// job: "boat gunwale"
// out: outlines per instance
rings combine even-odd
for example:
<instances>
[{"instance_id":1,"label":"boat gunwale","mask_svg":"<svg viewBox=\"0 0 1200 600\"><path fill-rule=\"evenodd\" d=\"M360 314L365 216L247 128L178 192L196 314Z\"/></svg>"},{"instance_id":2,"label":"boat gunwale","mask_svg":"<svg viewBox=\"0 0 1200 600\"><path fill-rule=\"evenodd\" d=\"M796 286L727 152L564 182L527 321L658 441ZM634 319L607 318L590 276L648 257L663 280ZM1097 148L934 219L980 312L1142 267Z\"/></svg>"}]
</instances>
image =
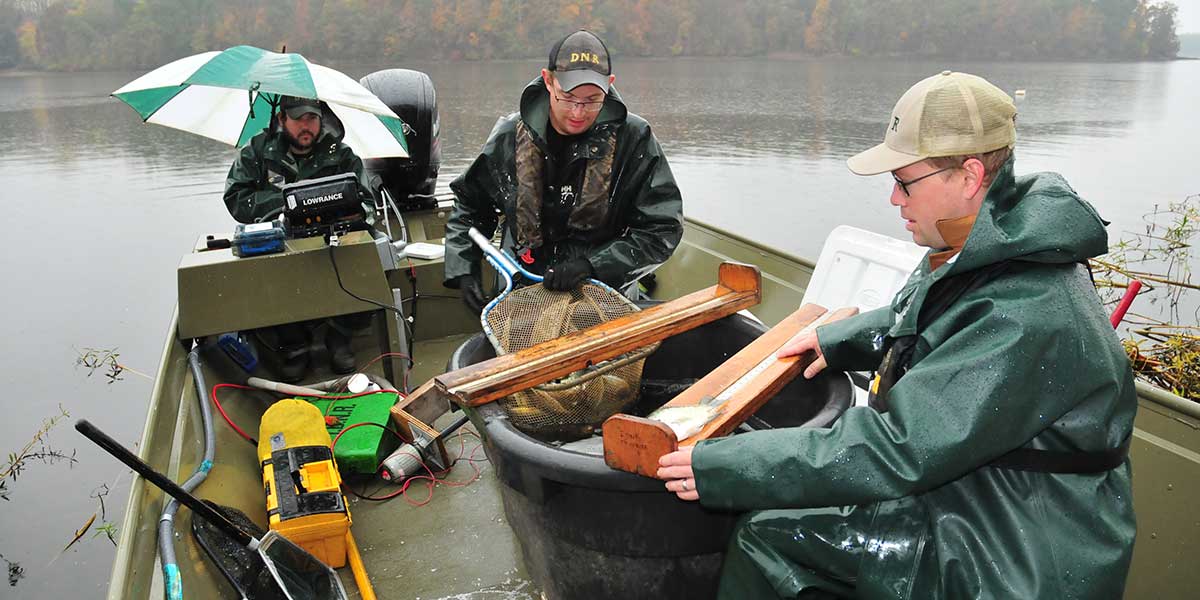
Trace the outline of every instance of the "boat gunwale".
<instances>
[{"instance_id":1,"label":"boat gunwale","mask_svg":"<svg viewBox=\"0 0 1200 600\"><path fill-rule=\"evenodd\" d=\"M1200 402L1183 397L1167 390L1141 380L1135 380L1138 397L1191 417L1200 420Z\"/></svg>"},{"instance_id":2,"label":"boat gunwale","mask_svg":"<svg viewBox=\"0 0 1200 600\"><path fill-rule=\"evenodd\" d=\"M148 499L146 492L148 483L144 478L135 475L129 489L122 518L122 525L108 585L107 596L110 600L121 600L127 597L123 592L129 585L133 548L134 528L129 525L129 515L138 515ZM173 308L167 337L163 345L161 357L137 450L138 457L149 464L150 460L148 451L156 441L156 435L149 425L157 416L161 406L163 396L171 378L165 375L170 371L174 355L174 347L180 346L177 339L178 323L178 305ZM171 434L170 449L175 446L177 428Z\"/></svg>"}]
</instances>

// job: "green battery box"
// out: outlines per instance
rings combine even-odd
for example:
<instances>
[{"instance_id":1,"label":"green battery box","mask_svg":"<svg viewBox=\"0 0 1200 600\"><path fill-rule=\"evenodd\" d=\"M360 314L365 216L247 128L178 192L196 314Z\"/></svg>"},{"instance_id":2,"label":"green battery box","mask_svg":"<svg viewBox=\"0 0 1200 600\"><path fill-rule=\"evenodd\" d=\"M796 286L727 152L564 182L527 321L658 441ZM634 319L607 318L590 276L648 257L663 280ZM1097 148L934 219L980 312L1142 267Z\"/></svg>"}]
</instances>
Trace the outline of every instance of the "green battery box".
<instances>
[{"instance_id":1,"label":"green battery box","mask_svg":"<svg viewBox=\"0 0 1200 600\"><path fill-rule=\"evenodd\" d=\"M304 398L315 406L327 417L336 417L336 423L326 418L326 428L330 436L337 440L334 449L334 458L343 476L374 475L380 462L399 446L400 439L378 426L390 427L390 410L397 400L396 393L375 393L356 397L331 400ZM380 426L370 425L354 428L337 438L342 431L358 423L373 423Z\"/></svg>"}]
</instances>

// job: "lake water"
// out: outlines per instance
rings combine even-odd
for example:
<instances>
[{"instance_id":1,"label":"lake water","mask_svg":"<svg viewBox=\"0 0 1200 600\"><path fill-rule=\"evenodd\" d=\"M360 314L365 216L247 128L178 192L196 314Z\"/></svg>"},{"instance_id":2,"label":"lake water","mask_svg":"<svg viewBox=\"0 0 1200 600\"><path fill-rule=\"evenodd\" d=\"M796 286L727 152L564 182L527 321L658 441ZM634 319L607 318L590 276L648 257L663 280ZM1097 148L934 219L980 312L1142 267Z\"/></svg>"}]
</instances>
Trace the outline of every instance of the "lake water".
<instances>
[{"instance_id":1,"label":"lake water","mask_svg":"<svg viewBox=\"0 0 1200 600\"><path fill-rule=\"evenodd\" d=\"M60 406L71 414L49 433L49 447L76 455L77 463L32 464L9 486L10 502L0 502L0 556L25 570L14 585L0 586L0 598L100 597L104 592L114 551L106 537L89 534L64 554L59 552L100 505L96 495L108 486L104 519L119 527L130 478L123 467L72 431L71 421L84 416L130 447L139 440L153 382L128 372L115 384L75 364L85 348L119 349L121 363L153 376L175 302L174 268L201 233L233 228L220 197L234 150L212 141L140 122L134 112L106 95L139 73L0 75L0 187L8 230L0 260L5 285L0 295L3 341L0 345L0 451L19 450ZM946 68L982 74L1005 90L1027 89L1019 103L1017 171L1057 170L1111 222L1110 238L1141 229L1142 214L1200 192L1196 158L1200 137L1200 62L1095 64L724 60L619 61L617 86L632 111L648 118L665 150L684 195L686 214L815 260L826 234L838 224L849 224L897 237L907 237L896 209L889 205L890 177L853 177L843 163L848 156L880 141L892 104L911 83ZM442 118L443 184L472 160L498 115L514 110L521 88L537 73L538 61L470 64L341 65L356 78L376 69L401 66L429 72L438 92Z\"/></svg>"}]
</instances>

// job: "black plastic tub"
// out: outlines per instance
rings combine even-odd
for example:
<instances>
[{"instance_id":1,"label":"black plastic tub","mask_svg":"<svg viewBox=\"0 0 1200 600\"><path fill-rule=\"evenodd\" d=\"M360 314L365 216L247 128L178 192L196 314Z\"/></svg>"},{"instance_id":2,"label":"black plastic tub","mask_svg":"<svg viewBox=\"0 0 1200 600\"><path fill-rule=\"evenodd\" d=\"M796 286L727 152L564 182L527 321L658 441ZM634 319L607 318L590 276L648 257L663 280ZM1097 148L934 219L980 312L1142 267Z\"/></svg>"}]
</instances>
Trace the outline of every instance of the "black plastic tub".
<instances>
[{"instance_id":1,"label":"black plastic tub","mask_svg":"<svg viewBox=\"0 0 1200 600\"><path fill-rule=\"evenodd\" d=\"M714 596L721 561L737 515L706 510L697 503L681 501L665 490L662 482L609 468L604 462L600 436L561 445L546 444L519 431L509 421L497 403L467 411L484 440L486 452L502 484L502 496L507 518L519 540L528 572L551 600L657 598L699 599ZM686 382L702 377L765 331L763 325L739 313L666 340L644 365L642 397L628 412L644 415L669 400ZM799 378L788 385L749 421L758 427L829 426L852 403L852 387L845 374L828 372L810 381ZM491 358L495 353L482 333L462 344L450 359L450 368L457 369Z\"/></svg>"}]
</instances>

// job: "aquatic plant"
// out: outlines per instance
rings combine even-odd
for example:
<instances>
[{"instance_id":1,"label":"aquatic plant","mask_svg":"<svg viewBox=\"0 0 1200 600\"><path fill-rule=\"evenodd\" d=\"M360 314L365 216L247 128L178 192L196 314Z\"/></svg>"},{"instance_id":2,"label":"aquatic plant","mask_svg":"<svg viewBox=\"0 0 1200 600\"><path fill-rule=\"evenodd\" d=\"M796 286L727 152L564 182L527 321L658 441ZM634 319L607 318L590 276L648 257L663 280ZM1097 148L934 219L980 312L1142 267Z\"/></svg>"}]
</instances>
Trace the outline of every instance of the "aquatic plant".
<instances>
[{"instance_id":1,"label":"aquatic plant","mask_svg":"<svg viewBox=\"0 0 1200 600\"><path fill-rule=\"evenodd\" d=\"M9 500L10 489L8 485L10 481L15 481L20 474L30 461L39 460L45 463L51 463L65 460L71 463L77 462L74 450L68 455L47 445L46 439L50 430L62 419L69 416L68 412L59 405L60 414L44 420L41 427L21 450L9 453L6 464L0 468L0 499Z\"/></svg>"},{"instance_id":2,"label":"aquatic plant","mask_svg":"<svg viewBox=\"0 0 1200 600\"><path fill-rule=\"evenodd\" d=\"M147 379L154 380L151 376L120 363L118 359L120 355L116 348L106 349L84 348L76 360L76 365L88 369L87 376L91 376L98 370L102 371L110 384L123 380L122 374L127 371Z\"/></svg>"},{"instance_id":3,"label":"aquatic plant","mask_svg":"<svg viewBox=\"0 0 1200 600\"><path fill-rule=\"evenodd\" d=\"M109 494L111 490L108 484L103 483L93 490L89 497L96 498L100 506L99 512L101 524L96 527L93 537L97 537L104 534L115 547L116 545L116 537L119 531L115 524L108 522L106 518L106 512L105 497Z\"/></svg>"},{"instance_id":4,"label":"aquatic plant","mask_svg":"<svg viewBox=\"0 0 1200 600\"><path fill-rule=\"evenodd\" d=\"M116 537L119 531L117 527L112 523L108 523L106 522L96 528L93 537L97 537L101 535L105 535L113 545L115 548L117 544Z\"/></svg>"},{"instance_id":5,"label":"aquatic plant","mask_svg":"<svg viewBox=\"0 0 1200 600\"><path fill-rule=\"evenodd\" d=\"M24 569L18 562L10 561L1 554L0 555L0 559L6 563L8 576L8 582L11 587L15 587L20 579L24 577Z\"/></svg>"},{"instance_id":6,"label":"aquatic plant","mask_svg":"<svg viewBox=\"0 0 1200 600\"><path fill-rule=\"evenodd\" d=\"M1173 202L1164 207L1157 206L1144 216L1145 229L1129 238L1122 238L1105 256L1090 260L1096 285L1106 303L1115 304L1133 279L1140 280L1145 286L1118 331L1137 377L1186 398L1200 399L1200 298L1195 293L1200 287L1192 282L1193 239L1200 231L1200 195L1192 195L1179 202Z\"/></svg>"}]
</instances>

